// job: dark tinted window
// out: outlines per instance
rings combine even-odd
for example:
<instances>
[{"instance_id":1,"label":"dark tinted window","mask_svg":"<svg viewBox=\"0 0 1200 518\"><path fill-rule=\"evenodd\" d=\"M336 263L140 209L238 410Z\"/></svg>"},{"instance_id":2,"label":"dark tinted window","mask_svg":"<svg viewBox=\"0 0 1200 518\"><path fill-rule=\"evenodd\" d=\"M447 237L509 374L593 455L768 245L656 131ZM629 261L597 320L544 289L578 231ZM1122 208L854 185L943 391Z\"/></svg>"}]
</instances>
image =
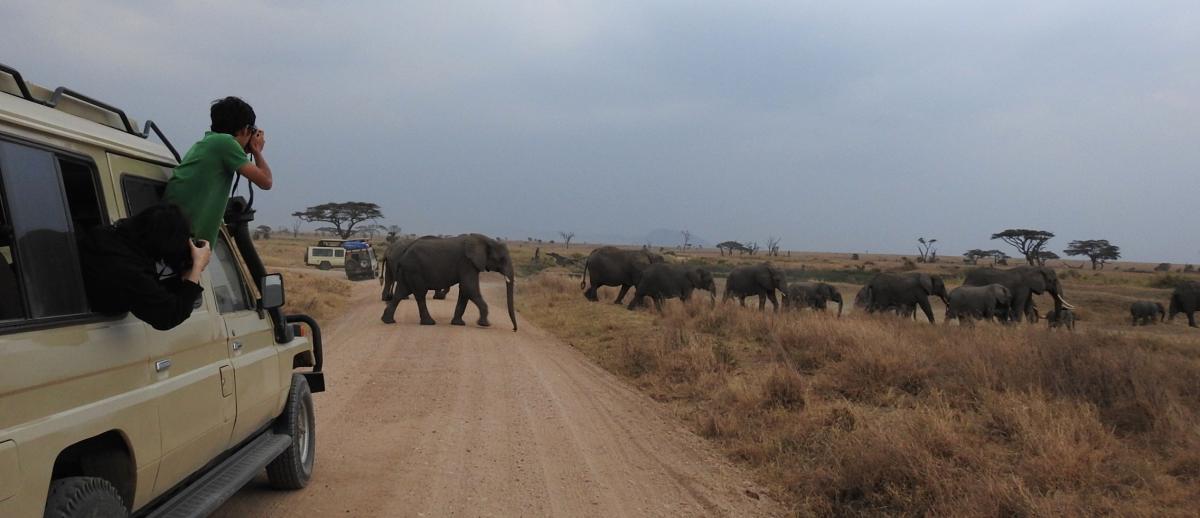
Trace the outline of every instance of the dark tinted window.
<instances>
[{"instance_id":1,"label":"dark tinted window","mask_svg":"<svg viewBox=\"0 0 1200 518\"><path fill-rule=\"evenodd\" d=\"M10 224L5 240L15 254L10 259L15 265L15 277L23 288L26 317L35 318L83 314L89 312L83 290L70 212L68 208L58 158L50 152L12 143L0 141L0 174L4 188L4 203Z\"/></svg>"},{"instance_id":2,"label":"dark tinted window","mask_svg":"<svg viewBox=\"0 0 1200 518\"><path fill-rule=\"evenodd\" d=\"M13 243L13 230L8 218L6 208L0 195L0 322L25 318L25 311L14 262L15 250Z\"/></svg>"},{"instance_id":3,"label":"dark tinted window","mask_svg":"<svg viewBox=\"0 0 1200 518\"><path fill-rule=\"evenodd\" d=\"M129 175L122 176L121 183L126 205L127 214L132 215L138 214L143 210L159 203L165 193L166 183Z\"/></svg>"}]
</instances>

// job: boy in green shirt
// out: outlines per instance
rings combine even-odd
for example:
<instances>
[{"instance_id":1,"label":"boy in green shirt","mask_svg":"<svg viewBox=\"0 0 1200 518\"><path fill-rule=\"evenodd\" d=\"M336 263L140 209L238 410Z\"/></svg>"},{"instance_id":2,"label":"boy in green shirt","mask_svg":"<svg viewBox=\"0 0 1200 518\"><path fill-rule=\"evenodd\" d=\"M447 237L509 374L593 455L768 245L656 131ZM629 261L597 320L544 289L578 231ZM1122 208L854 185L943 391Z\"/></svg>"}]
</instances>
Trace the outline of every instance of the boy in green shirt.
<instances>
[{"instance_id":1,"label":"boy in green shirt","mask_svg":"<svg viewBox=\"0 0 1200 518\"><path fill-rule=\"evenodd\" d=\"M255 127L255 114L251 106L239 98L231 96L214 101L210 109L211 128L200 141L193 145L176 168L167 186L165 200L180 207L191 221L193 237L211 242L215 240L225 211L235 174L240 174L263 190L271 189L273 182L271 170L262 153L265 143L265 133ZM247 159L247 152L254 157L253 163Z\"/></svg>"}]
</instances>

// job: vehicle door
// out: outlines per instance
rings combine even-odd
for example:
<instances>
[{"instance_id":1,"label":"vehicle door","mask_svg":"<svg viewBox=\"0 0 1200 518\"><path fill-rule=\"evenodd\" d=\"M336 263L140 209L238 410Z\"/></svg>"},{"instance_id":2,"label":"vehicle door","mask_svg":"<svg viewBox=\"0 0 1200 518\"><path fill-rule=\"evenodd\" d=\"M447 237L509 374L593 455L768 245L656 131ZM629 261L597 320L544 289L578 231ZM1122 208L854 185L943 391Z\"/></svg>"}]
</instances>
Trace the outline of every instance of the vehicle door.
<instances>
[{"instance_id":1,"label":"vehicle door","mask_svg":"<svg viewBox=\"0 0 1200 518\"><path fill-rule=\"evenodd\" d=\"M154 487L156 494L168 490L228 448L236 417L236 401L233 395L233 372L227 348L225 328L210 294L211 290L202 278L205 294L197 302L189 319L169 331L158 331L146 325L144 345L150 354L149 360L154 383L152 393L158 403L163 455ZM108 158L113 183L120 186L119 195L114 197L127 218L159 202L166 185L168 167L109 153Z\"/></svg>"},{"instance_id":2,"label":"vehicle door","mask_svg":"<svg viewBox=\"0 0 1200 518\"><path fill-rule=\"evenodd\" d=\"M257 291L249 281L249 274L238 259L239 253L227 234L223 230L213 248L212 261L208 268L214 298L228 335L228 348L234 372L234 389L237 401L237 420L233 434L233 441L238 442L259 430L278 414L281 402L282 377L270 319L266 313L257 310Z\"/></svg>"}]
</instances>

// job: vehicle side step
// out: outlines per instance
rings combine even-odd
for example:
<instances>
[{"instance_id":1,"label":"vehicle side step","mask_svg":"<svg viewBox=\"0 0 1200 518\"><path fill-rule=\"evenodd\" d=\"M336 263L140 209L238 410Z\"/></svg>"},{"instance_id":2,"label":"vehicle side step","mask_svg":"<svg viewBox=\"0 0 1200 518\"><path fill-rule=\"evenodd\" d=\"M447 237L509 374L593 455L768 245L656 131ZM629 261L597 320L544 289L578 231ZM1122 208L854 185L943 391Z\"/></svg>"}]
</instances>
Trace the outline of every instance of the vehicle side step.
<instances>
[{"instance_id":1,"label":"vehicle side step","mask_svg":"<svg viewBox=\"0 0 1200 518\"><path fill-rule=\"evenodd\" d=\"M149 515L149 518L184 518L208 516L253 478L268 464L289 447L292 441L290 436L266 432L258 437L173 497Z\"/></svg>"}]
</instances>

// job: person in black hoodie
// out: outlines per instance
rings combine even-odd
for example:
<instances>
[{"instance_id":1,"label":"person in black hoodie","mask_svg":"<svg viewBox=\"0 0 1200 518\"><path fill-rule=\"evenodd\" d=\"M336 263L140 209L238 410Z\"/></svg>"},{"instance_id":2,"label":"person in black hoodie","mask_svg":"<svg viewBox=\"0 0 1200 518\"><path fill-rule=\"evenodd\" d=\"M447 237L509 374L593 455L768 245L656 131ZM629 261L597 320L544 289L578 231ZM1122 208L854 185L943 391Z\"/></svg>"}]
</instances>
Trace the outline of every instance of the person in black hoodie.
<instances>
[{"instance_id":1,"label":"person in black hoodie","mask_svg":"<svg viewBox=\"0 0 1200 518\"><path fill-rule=\"evenodd\" d=\"M81 262L87 296L93 310L104 314L132 313L158 330L168 330L188 319L203 289L199 284L201 273L209 262L212 250L206 241L192 242L190 221L176 205L160 204L146 209L133 217L121 220L112 225L95 227L80 240Z\"/></svg>"}]
</instances>

